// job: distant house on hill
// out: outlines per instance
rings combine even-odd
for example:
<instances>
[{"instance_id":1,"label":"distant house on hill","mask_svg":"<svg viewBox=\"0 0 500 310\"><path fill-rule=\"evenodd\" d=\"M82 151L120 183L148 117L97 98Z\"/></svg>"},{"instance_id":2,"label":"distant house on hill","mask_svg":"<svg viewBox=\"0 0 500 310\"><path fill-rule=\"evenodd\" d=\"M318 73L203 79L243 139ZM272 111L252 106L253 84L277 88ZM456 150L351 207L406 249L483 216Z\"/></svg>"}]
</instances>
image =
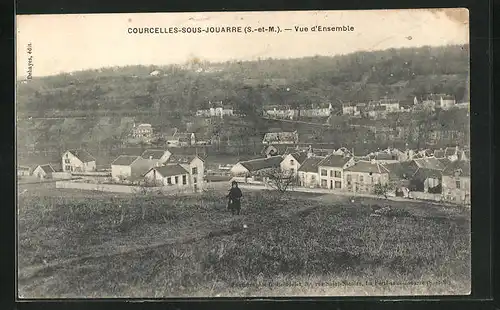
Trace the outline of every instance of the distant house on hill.
<instances>
[{"instance_id":1,"label":"distant house on hill","mask_svg":"<svg viewBox=\"0 0 500 310\"><path fill-rule=\"evenodd\" d=\"M204 117L218 117L222 118L225 116L233 116L234 114L234 110L232 106L230 105L225 104L224 105L222 101L213 102L209 101L209 107L206 109L199 109L196 114L197 116Z\"/></svg>"},{"instance_id":2,"label":"distant house on hill","mask_svg":"<svg viewBox=\"0 0 500 310\"><path fill-rule=\"evenodd\" d=\"M356 103L347 103L342 105L342 114L344 115L359 116L361 112Z\"/></svg>"},{"instance_id":3,"label":"distant house on hill","mask_svg":"<svg viewBox=\"0 0 500 310\"><path fill-rule=\"evenodd\" d=\"M87 172L96 171L96 160L90 153L85 150L68 150L62 154L62 170L65 172Z\"/></svg>"},{"instance_id":4,"label":"distant house on hill","mask_svg":"<svg viewBox=\"0 0 500 310\"><path fill-rule=\"evenodd\" d=\"M266 133L263 139L263 144L297 144L299 140L299 137L297 131L293 131L295 132L272 132Z\"/></svg>"},{"instance_id":5,"label":"distant house on hill","mask_svg":"<svg viewBox=\"0 0 500 310\"><path fill-rule=\"evenodd\" d=\"M368 193L373 193L376 184L381 184L383 185L389 183L389 170L383 165L377 163L373 163L368 161L358 161L353 165L345 169L344 174L344 181L346 185L345 188L350 191Z\"/></svg>"},{"instance_id":6,"label":"distant house on hill","mask_svg":"<svg viewBox=\"0 0 500 310\"><path fill-rule=\"evenodd\" d=\"M325 157L322 161L318 163L320 182L319 184L321 188L336 189L340 190L345 188L343 176L345 169L355 164L354 158L340 155L331 154L331 155Z\"/></svg>"},{"instance_id":7,"label":"distant house on hill","mask_svg":"<svg viewBox=\"0 0 500 310\"><path fill-rule=\"evenodd\" d=\"M306 159L302 164L298 170L299 185L305 187L313 188L319 186L319 181L318 164L326 157L318 157L314 156Z\"/></svg>"},{"instance_id":8,"label":"distant house on hill","mask_svg":"<svg viewBox=\"0 0 500 310\"><path fill-rule=\"evenodd\" d=\"M379 101L379 105L383 107L385 107L385 109L388 113L399 112L400 110L400 104L399 100L395 99L384 98Z\"/></svg>"},{"instance_id":9,"label":"distant house on hill","mask_svg":"<svg viewBox=\"0 0 500 310\"><path fill-rule=\"evenodd\" d=\"M448 201L457 202L461 202L466 204L470 204L471 200L470 191L471 182L470 175L470 163L467 161L454 161L445 168L442 173L442 190L443 198Z\"/></svg>"},{"instance_id":10,"label":"distant house on hill","mask_svg":"<svg viewBox=\"0 0 500 310\"><path fill-rule=\"evenodd\" d=\"M298 170L302 164L308 157L308 156L307 152L296 152L289 154L285 155L280 165L282 171L284 171L290 173L290 175L297 175Z\"/></svg>"},{"instance_id":11,"label":"distant house on hill","mask_svg":"<svg viewBox=\"0 0 500 310\"><path fill-rule=\"evenodd\" d=\"M140 124L136 127L135 122L132 129L132 137L135 139L140 139L145 142L149 142L152 140L153 136L153 129L151 124Z\"/></svg>"},{"instance_id":12,"label":"distant house on hill","mask_svg":"<svg viewBox=\"0 0 500 310\"><path fill-rule=\"evenodd\" d=\"M284 119L294 119L298 117L299 113L298 109L294 109L289 106L283 105L285 106L276 106L272 105L274 106L267 106L264 111L264 115L267 117L271 118Z\"/></svg>"},{"instance_id":13,"label":"distant house on hill","mask_svg":"<svg viewBox=\"0 0 500 310\"><path fill-rule=\"evenodd\" d=\"M330 116L333 109L331 103L324 103L322 104L312 104L304 109L300 109L299 113L301 117L308 117L312 118L319 117L328 117Z\"/></svg>"},{"instance_id":14,"label":"distant house on hill","mask_svg":"<svg viewBox=\"0 0 500 310\"><path fill-rule=\"evenodd\" d=\"M52 173L56 172L55 171L55 169L49 164L46 164L42 165L38 165L33 171L33 175L40 179L48 179L52 178Z\"/></svg>"},{"instance_id":15,"label":"distant house on hill","mask_svg":"<svg viewBox=\"0 0 500 310\"><path fill-rule=\"evenodd\" d=\"M148 75L153 76L159 76L161 75L161 71L159 70L155 70L149 73L151 74Z\"/></svg>"},{"instance_id":16,"label":"distant house on hill","mask_svg":"<svg viewBox=\"0 0 500 310\"><path fill-rule=\"evenodd\" d=\"M178 164L169 164L159 167L154 167L149 170L144 176L145 180L157 186L171 186L175 187L179 189L183 189L190 188L189 179L189 173L185 168Z\"/></svg>"},{"instance_id":17,"label":"distant house on hill","mask_svg":"<svg viewBox=\"0 0 500 310\"><path fill-rule=\"evenodd\" d=\"M230 171L233 176L244 176L248 177L252 176L257 173L260 172L271 169L279 169L282 161L284 157L278 156L275 156L267 158L262 158L239 162L232 167Z\"/></svg>"},{"instance_id":18,"label":"distant house on hill","mask_svg":"<svg viewBox=\"0 0 500 310\"><path fill-rule=\"evenodd\" d=\"M196 137L194 133L186 133L176 132L173 136L169 136L165 138L169 147L184 147L191 146L196 144Z\"/></svg>"}]
</instances>

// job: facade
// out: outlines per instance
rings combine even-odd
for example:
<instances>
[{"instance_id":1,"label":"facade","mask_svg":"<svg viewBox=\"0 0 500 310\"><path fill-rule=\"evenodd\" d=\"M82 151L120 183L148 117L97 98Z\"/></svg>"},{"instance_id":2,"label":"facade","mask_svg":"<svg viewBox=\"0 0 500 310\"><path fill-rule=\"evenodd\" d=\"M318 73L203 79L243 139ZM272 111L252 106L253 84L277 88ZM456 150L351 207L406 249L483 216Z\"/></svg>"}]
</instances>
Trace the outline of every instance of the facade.
<instances>
[{"instance_id":1,"label":"facade","mask_svg":"<svg viewBox=\"0 0 500 310\"><path fill-rule=\"evenodd\" d=\"M265 110L265 114L266 116L271 118L286 119L293 119L298 117L299 113L299 111L288 106L270 106Z\"/></svg>"},{"instance_id":2,"label":"facade","mask_svg":"<svg viewBox=\"0 0 500 310\"><path fill-rule=\"evenodd\" d=\"M193 189L195 191L203 190L205 179L204 181L205 171L204 160L196 155L171 155L167 161L167 165L177 164L184 168L188 174L188 183Z\"/></svg>"},{"instance_id":3,"label":"facade","mask_svg":"<svg viewBox=\"0 0 500 310\"><path fill-rule=\"evenodd\" d=\"M343 104L342 107L342 114L345 115L358 116L360 115L360 111L357 106L358 105L354 104L350 103L351 104Z\"/></svg>"},{"instance_id":4,"label":"facade","mask_svg":"<svg viewBox=\"0 0 500 310\"><path fill-rule=\"evenodd\" d=\"M345 188L344 179L344 169L353 165L354 165L354 158L340 155L335 155L331 154L333 155L326 156L322 161L318 163L318 172L320 180L318 185L322 188L333 189L340 190Z\"/></svg>"},{"instance_id":5,"label":"facade","mask_svg":"<svg viewBox=\"0 0 500 310\"><path fill-rule=\"evenodd\" d=\"M44 165L38 165L33 171L33 175L40 179L48 179L52 178L52 173L56 171L55 170L50 164L46 164Z\"/></svg>"},{"instance_id":6,"label":"facade","mask_svg":"<svg viewBox=\"0 0 500 310\"><path fill-rule=\"evenodd\" d=\"M316 105L314 104L310 107L306 109L300 110L299 115L305 117L312 117L310 118L319 117L329 117L331 113L332 109L332 107L331 103L326 103L328 104L322 104Z\"/></svg>"},{"instance_id":7,"label":"facade","mask_svg":"<svg viewBox=\"0 0 500 310\"><path fill-rule=\"evenodd\" d=\"M431 157L421 158L414 159L406 164L406 168L408 173L412 172L410 179L410 190L413 191L429 193L441 193L442 181L442 172L445 168L444 163L439 159Z\"/></svg>"},{"instance_id":8,"label":"facade","mask_svg":"<svg viewBox=\"0 0 500 310\"><path fill-rule=\"evenodd\" d=\"M471 196L470 189L471 185L470 172L470 163L467 161L456 161L453 162L445 168L442 174L442 195L444 200L452 202L459 203L470 204L471 200Z\"/></svg>"},{"instance_id":9,"label":"facade","mask_svg":"<svg viewBox=\"0 0 500 310\"><path fill-rule=\"evenodd\" d=\"M89 172L96 171L96 160L91 154L84 150L68 150L62 154L62 172Z\"/></svg>"},{"instance_id":10,"label":"facade","mask_svg":"<svg viewBox=\"0 0 500 310\"><path fill-rule=\"evenodd\" d=\"M385 98L385 99L380 100L380 106L385 107L385 110L390 113L399 112L400 110L400 104L398 100L393 99L389 99Z\"/></svg>"},{"instance_id":11,"label":"facade","mask_svg":"<svg viewBox=\"0 0 500 310\"><path fill-rule=\"evenodd\" d=\"M228 105L224 105L222 101L214 102L209 101L209 108L207 109L201 109L197 111L196 115L202 117L218 117L222 118L226 116L233 116L234 114L234 110L232 106Z\"/></svg>"},{"instance_id":12,"label":"facade","mask_svg":"<svg viewBox=\"0 0 500 310\"><path fill-rule=\"evenodd\" d=\"M306 159L303 163L298 170L299 185L303 187L314 188L319 187L319 182L318 164L326 157L318 157L314 156Z\"/></svg>"},{"instance_id":13,"label":"facade","mask_svg":"<svg viewBox=\"0 0 500 310\"><path fill-rule=\"evenodd\" d=\"M345 169L344 174L344 178L345 188L349 191L364 193L373 193L376 184L381 184L383 185L389 183L389 170L384 166L380 164L367 161L359 161L351 166Z\"/></svg>"},{"instance_id":14,"label":"facade","mask_svg":"<svg viewBox=\"0 0 500 310\"><path fill-rule=\"evenodd\" d=\"M385 106L376 106L369 108L369 110L367 112L368 117L375 119L377 119L386 118L388 112Z\"/></svg>"},{"instance_id":15,"label":"facade","mask_svg":"<svg viewBox=\"0 0 500 310\"><path fill-rule=\"evenodd\" d=\"M297 173L302 164L307 158L307 152L295 152L297 153L286 154L280 164L281 170L284 171L289 172L291 176L292 175L297 175Z\"/></svg>"},{"instance_id":16,"label":"facade","mask_svg":"<svg viewBox=\"0 0 500 310\"><path fill-rule=\"evenodd\" d=\"M263 139L263 144L297 144L299 140L298 134L297 131L293 131L295 132L272 132L266 133Z\"/></svg>"},{"instance_id":17,"label":"facade","mask_svg":"<svg viewBox=\"0 0 500 310\"><path fill-rule=\"evenodd\" d=\"M175 187L179 189L186 189L191 188L189 181L189 174L187 170L178 164L169 164L159 167L154 167L149 170L144 176L145 181L151 185L160 186L170 186Z\"/></svg>"}]
</instances>

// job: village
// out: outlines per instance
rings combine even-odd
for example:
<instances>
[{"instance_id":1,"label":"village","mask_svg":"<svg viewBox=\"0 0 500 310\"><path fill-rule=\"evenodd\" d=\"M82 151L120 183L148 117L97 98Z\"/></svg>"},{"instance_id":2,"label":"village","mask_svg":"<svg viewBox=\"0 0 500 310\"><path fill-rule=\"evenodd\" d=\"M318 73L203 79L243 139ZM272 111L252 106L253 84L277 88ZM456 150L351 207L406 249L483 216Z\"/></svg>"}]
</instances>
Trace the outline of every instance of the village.
<instances>
[{"instance_id":1,"label":"village","mask_svg":"<svg viewBox=\"0 0 500 310\"><path fill-rule=\"evenodd\" d=\"M199 153L196 146L212 144L212 139L201 138L192 132L180 132L175 128L163 135L164 147L149 147L140 154L121 154L111 161L110 165L103 168L89 151L82 149L66 150L60 157L60 162L42 164L34 167L18 166L18 177L22 179L56 181L56 188L64 188L131 193L150 188L165 193L194 193L204 191L216 182L227 184L231 181L239 181L242 187L299 191L304 190L335 194L391 196L466 204L470 204L470 152L468 147L462 146L418 150L389 148L361 154L354 154L354 150L344 146L339 148L323 143L314 143L300 139L298 131L288 132L273 130L262 137L263 151L252 159L207 166L205 153ZM238 116L232 107L219 102L209 102L210 109L196 111L197 118L221 118ZM148 145L158 136L151 124L134 124L129 136ZM433 96L419 104L415 97L413 107L462 107L446 96ZM393 112L402 112L398 101L383 99L376 104L366 104L368 115L380 107ZM331 105L314 107L299 112L310 117L326 117L331 115ZM295 114L273 108L266 112L266 116L294 118ZM343 115L359 116L359 105L343 106ZM187 154L185 150L194 150L194 154ZM286 183L286 189L280 183Z\"/></svg>"}]
</instances>

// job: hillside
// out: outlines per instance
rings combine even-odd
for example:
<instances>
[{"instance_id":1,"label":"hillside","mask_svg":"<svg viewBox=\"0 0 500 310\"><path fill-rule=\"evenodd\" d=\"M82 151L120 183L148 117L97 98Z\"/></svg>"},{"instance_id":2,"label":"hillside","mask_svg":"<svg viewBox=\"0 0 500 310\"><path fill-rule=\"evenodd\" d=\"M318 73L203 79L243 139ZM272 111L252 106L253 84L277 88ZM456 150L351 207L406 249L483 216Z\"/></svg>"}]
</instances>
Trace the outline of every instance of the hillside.
<instances>
[{"instance_id":1,"label":"hillside","mask_svg":"<svg viewBox=\"0 0 500 310\"><path fill-rule=\"evenodd\" d=\"M33 79L25 83L19 82L17 90L18 137L18 149L23 150L48 149L57 151L82 144L97 147L118 145L129 132L134 121L151 123L159 130L173 127L208 134L219 133L224 139L231 135L237 144L248 145L247 137L262 139L260 135L268 130L269 124L261 120L258 116L264 106L288 104L295 106L303 106L309 103L331 102L338 112L343 102L375 100L383 96L395 97L404 100L429 93L451 93L461 102L469 99L466 85L468 70L468 46L446 46L399 49L371 52L361 52L333 57L319 56L285 60L271 59L243 62L230 62L214 64L203 62L181 66L175 65L159 67L145 66L132 66L91 70ZM249 117L224 124L207 124L193 118L196 109L207 107L209 101L222 100L244 113ZM357 140L342 136L334 135L332 139L343 144L354 144ZM318 131L314 136L326 138L325 133ZM36 119L38 117L60 117L60 119ZM154 69L161 73L156 76L149 76Z\"/></svg>"}]
</instances>

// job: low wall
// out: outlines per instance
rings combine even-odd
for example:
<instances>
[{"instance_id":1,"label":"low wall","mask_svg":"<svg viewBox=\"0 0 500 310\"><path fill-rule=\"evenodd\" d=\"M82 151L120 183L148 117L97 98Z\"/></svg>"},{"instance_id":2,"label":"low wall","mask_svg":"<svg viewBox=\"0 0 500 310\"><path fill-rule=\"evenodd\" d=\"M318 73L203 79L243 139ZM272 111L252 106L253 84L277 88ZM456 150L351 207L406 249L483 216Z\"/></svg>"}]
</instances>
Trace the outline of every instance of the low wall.
<instances>
[{"instance_id":1,"label":"low wall","mask_svg":"<svg viewBox=\"0 0 500 310\"><path fill-rule=\"evenodd\" d=\"M53 172L52 174L52 178L55 179L72 179L72 174L68 172Z\"/></svg>"},{"instance_id":2,"label":"low wall","mask_svg":"<svg viewBox=\"0 0 500 310\"><path fill-rule=\"evenodd\" d=\"M56 181L56 188L65 189L74 189L96 191L106 192L125 193L134 194L144 192L161 192L165 194L185 193L194 191L190 188L179 188L170 186L160 187L147 187L133 186L113 184L108 184L86 183L80 182L60 181Z\"/></svg>"},{"instance_id":3,"label":"low wall","mask_svg":"<svg viewBox=\"0 0 500 310\"><path fill-rule=\"evenodd\" d=\"M413 199L424 200L436 201L438 202L442 200L442 198L441 194L436 194L421 192L410 192L409 194L409 198Z\"/></svg>"}]
</instances>

